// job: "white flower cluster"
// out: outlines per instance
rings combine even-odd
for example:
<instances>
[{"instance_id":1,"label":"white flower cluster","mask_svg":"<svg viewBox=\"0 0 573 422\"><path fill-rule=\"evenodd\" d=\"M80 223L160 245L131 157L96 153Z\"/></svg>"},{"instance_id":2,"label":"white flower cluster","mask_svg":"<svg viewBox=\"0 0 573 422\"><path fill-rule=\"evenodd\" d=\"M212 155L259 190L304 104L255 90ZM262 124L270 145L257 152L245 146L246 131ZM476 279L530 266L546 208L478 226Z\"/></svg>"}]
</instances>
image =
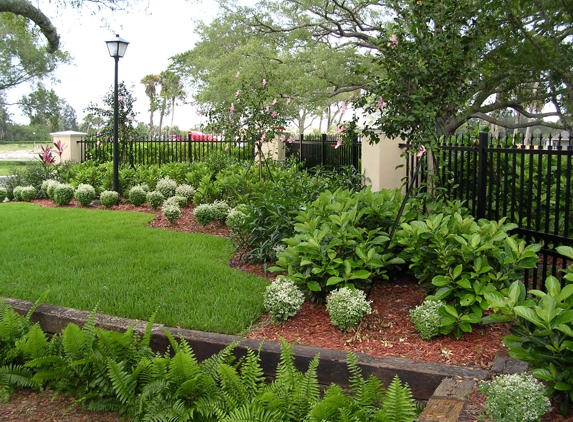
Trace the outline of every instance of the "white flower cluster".
<instances>
[{"instance_id":1,"label":"white flower cluster","mask_svg":"<svg viewBox=\"0 0 573 422\"><path fill-rule=\"evenodd\" d=\"M168 198L174 196L177 186L177 181L173 180L168 177L164 177L164 178L159 179L156 185L156 190L160 192L165 197L163 198Z\"/></svg>"},{"instance_id":2,"label":"white flower cluster","mask_svg":"<svg viewBox=\"0 0 573 422\"><path fill-rule=\"evenodd\" d=\"M543 385L531 375L527 374L509 374L499 376L492 381L488 382L482 382L480 385L480 390L487 395L485 407L486 412L491 419L497 422L536 422L541 420L541 417L551 409L551 405Z\"/></svg>"},{"instance_id":3,"label":"white flower cluster","mask_svg":"<svg viewBox=\"0 0 573 422\"><path fill-rule=\"evenodd\" d=\"M412 322L419 333L421 338L427 340L440 334L442 317L439 312L439 310L443 305L442 301L425 300L422 304L411 310L409 312Z\"/></svg>"},{"instance_id":4,"label":"white flower cluster","mask_svg":"<svg viewBox=\"0 0 573 422\"><path fill-rule=\"evenodd\" d=\"M292 281L278 277L277 280L270 284L266 289L263 302L265 308L274 320L280 322L285 321L295 315L299 310L304 301L304 295Z\"/></svg>"},{"instance_id":5,"label":"white flower cluster","mask_svg":"<svg viewBox=\"0 0 573 422\"><path fill-rule=\"evenodd\" d=\"M162 207L162 212L165 217L169 221L173 224L181 217L181 211L180 207L178 203L174 201L165 201Z\"/></svg>"},{"instance_id":6,"label":"white flower cluster","mask_svg":"<svg viewBox=\"0 0 573 422\"><path fill-rule=\"evenodd\" d=\"M76 189L74 195L75 199L83 206L88 206L94 200L96 196L96 192L94 187L88 184L79 184Z\"/></svg>"},{"instance_id":7,"label":"white flower cluster","mask_svg":"<svg viewBox=\"0 0 573 422\"><path fill-rule=\"evenodd\" d=\"M371 301L367 301L365 293L360 290L344 287L334 291L328 296L326 308L329 314L332 324L344 332L350 327L359 323L364 316L371 313Z\"/></svg>"}]
</instances>

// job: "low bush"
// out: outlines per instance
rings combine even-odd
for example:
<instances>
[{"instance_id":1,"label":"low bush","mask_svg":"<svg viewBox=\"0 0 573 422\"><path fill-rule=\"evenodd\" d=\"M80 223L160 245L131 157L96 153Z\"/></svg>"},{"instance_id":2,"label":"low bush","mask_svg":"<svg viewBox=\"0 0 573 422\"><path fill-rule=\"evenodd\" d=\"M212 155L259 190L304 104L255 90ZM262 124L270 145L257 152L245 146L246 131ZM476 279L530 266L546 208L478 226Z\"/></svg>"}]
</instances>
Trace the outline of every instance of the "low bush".
<instances>
[{"instance_id":1,"label":"low bush","mask_svg":"<svg viewBox=\"0 0 573 422\"><path fill-rule=\"evenodd\" d=\"M53 180L48 180L46 185L46 189L47 197L52 200L54 200L54 195L55 189L60 183L60 182Z\"/></svg>"},{"instance_id":2,"label":"low bush","mask_svg":"<svg viewBox=\"0 0 573 422\"><path fill-rule=\"evenodd\" d=\"M193 211L194 216L201 225L205 226L209 224L214 221L214 213L213 208L211 204L201 204L196 207Z\"/></svg>"},{"instance_id":3,"label":"low bush","mask_svg":"<svg viewBox=\"0 0 573 422\"><path fill-rule=\"evenodd\" d=\"M281 277L277 277L276 281L267 286L264 296L263 304L266 310L276 322L283 322L292 317L299 311L304 301L304 295L292 281Z\"/></svg>"},{"instance_id":4,"label":"low bush","mask_svg":"<svg viewBox=\"0 0 573 422\"><path fill-rule=\"evenodd\" d=\"M56 184L59 182L53 179L49 179L42 182L40 190L41 193L43 198L48 198L52 199L49 194L48 192L50 184L51 185Z\"/></svg>"},{"instance_id":5,"label":"low bush","mask_svg":"<svg viewBox=\"0 0 573 422\"><path fill-rule=\"evenodd\" d=\"M7 197L7 189L3 187L0 187L0 202L3 202Z\"/></svg>"},{"instance_id":6,"label":"low bush","mask_svg":"<svg viewBox=\"0 0 573 422\"><path fill-rule=\"evenodd\" d=\"M409 312L412 322L419 333L422 339L428 340L440 334L442 326L442 316L439 311L444 304L443 302L437 301L425 300L422 304L411 310Z\"/></svg>"},{"instance_id":7,"label":"low bush","mask_svg":"<svg viewBox=\"0 0 573 422\"><path fill-rule=\"evenodd\" d=\"M184 197L187 199L187 203L190 204L194 201L193 200L196 190L193 186L186 184L182 184L177 186L175 191L175 195Z\"/></svg>"},{"instance_id":8,"label":"low bush","mask_svg":"<svg viewBox=\"0 0 573 422\"><path fill-rule=\"evenodd\" d=\"M156 186L155 190L159 191L166 199L171 197L175 195L175 191L177 186L177 182L167 177L158 180Z\"/></svg>"},{"instance_id":9,"label":"low bush","mask_svg":"<svg viewBox=\"0 0 573 422\"><path fill-rule=\"evenodd\" d=\"M60 206L67 205L70 203L74 196L74 189L72 185L68 184L58 184L54 190L53 199L56 204Z\"/></svg>"},{"instance_id":10,"label":"low bush","mask_svg":"<svg viewBox=\"0 0 573 422\"><path fill-rule=\"evenodd\" d=\"M213 215L213 219L216 220L224 222L226 220L229 213L231 209L226 201L215 201L215 202L211 204L212 211Z\"/></svg>"},{"instance_id":11,"label":"low bush","mask_svg":"<svg viewBox=\"0 0 573 422\"><path fill-rule=\"evenodd\" d=\"M236 228L241 226L240 225L244 223L246 217L246 213L241 210L245 207L235 207L229 211L229 213L225 221L225 224L232 229Z\"/></svg>"},{"instance_id":12,"label":"low bush","mask_svg":"<svg viewBox=\"0 0 573 422\"><path fill-rule=\"evenodd\" d=\"M175 224L181 216L181 210L178 202L169 200L173 198L169 198L162 204L162 213L165 217L171 224Z\"/></svg>"},{"instance_id":13,"label":"low bush","mask_svg":"<svg viewBox=\"0 0 573 422\"><path fill-rule=\"evenodd\" d=\"M15 187L14 187L12 192L13 196L14 199L18 201L22 201L22 197L21 195L23 188L23 186L17 186Z\"/></svg>"},{"instance_id":14,"label":"low bush","mask_svg":"<svg viewBox=\"0 0 573 422\"><path fill-rule=\"evenodd\" d=\"M140 206L146 202L147 198L147 194L143 187L139 185L132 187L129 191L129 199L131 203L135 206Z\"/></svg>"},{"instance_id":15,"label":"low bush","mask_svg":"<svg viewBox=\"0 0 573 422\"><path fill-rule=\"evenodd\" d=\"M96 197L96 192L94 187L90 185L86 184L80 184L76 189L74 195L75 199L83 206L89 206Z\"/></svg>"},{"instance_id":16,"label":"low bush","mask_svg":"<svg viewBox=\"0 0 573 422\"><path fill-rule=\"evenodd\" d=\"M170 201L174 202L178 204L180 208L187 206L188 202L187 198L183 196L177 195L167 199Z\"/></svg>"},{"instance_id":17,"label":"low bush","mask_svg":"<svg viewBox=\"0 0 573 422\"><path fill-rule=\"evenodd\" d=\"M24 187L23 187L20 194L22 201L29 202L36 198L37 194L37 189L33 186L26 186Z\"/></svg>"},{"instance_id":18,"label":"low bush","mask_svg":"<svg viewBox=\"0 0 573 422\"><path fill-rule=\"evenodd\" d=\"M157 191L151 191L146 195L147 202L155 212L163 203L165 199L165 198L161 192Z\"/></svg>"},{"instance_id":19,"label":"low bush","mask_svg":"<svg viewBox=\"0 0 573 422\"><path fill-rule=\"evenodd\" d=\"M343 287L332 292L327 298L326 308L333 325L343 331L345 331L352 326L356 325L361 321L363 317L371 313L371 302L367 300L364 292L360 290Z\"/></svg>"},{"instance_id":20,"label":"low bush","mask_svg":"<svg viewBox=\"0 0 573 422\"><path fill-rule=\"evenodd\" d=\"M100 201L106 208L110 208L117 204L119 199L119 194L115 191L108 191L110 190L101 192L100 197Z\"/></svg>"}]
</instances>

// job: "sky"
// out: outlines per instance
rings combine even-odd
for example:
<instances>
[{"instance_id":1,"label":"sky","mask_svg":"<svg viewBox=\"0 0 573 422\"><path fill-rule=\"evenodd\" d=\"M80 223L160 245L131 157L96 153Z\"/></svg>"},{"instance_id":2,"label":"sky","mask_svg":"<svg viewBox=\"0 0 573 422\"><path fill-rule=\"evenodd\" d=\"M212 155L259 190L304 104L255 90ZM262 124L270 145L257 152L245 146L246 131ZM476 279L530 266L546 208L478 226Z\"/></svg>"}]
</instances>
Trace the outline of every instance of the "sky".
<instances>
[{"instance_id":1,"label":"sky","mask_svg":"<svg viewBox=\"0 0 573 422\"><path fill-rule=\"evenodd\" d=\"M101 13L94 16L87 10L80 13L69 9L58 10L49 0L30 0L50 18L60 34L61 48L70 53L73 58L71 65L60 66L54 75L61 81L55 85L45 83L75 109L80 123L85 114L84 110L90 102L101 103L102 96L112 89L114 80L114 59L109 56L105 41L115 38L115 33L129 42L125 56L119 60L119 82L123 81L128 86L135 85L133 92L136 99L135 108L137 121L149 123L149 100L140 81L146 74L157 74L166 69L171 56L192 49L198 39L194 32L197 19L207 22L214 17L216 10L214 1L206 0L202 2L179 0L149 0L149 11L137 10L128 12L104 13L109 28L102 27ZM187 130L200 123L194 107L189 104L175 108L174 124L182 130ZM29 85L23 85L8 92L8 101L14 102L31 91ZM28 119L20 114L18 106L12 106L9 110L15 123L28 124ZM154 123L158 125L159 115L155 112ZM171 116L164 119L164 124L170 124Z\"/></svg>"}]
</instances>

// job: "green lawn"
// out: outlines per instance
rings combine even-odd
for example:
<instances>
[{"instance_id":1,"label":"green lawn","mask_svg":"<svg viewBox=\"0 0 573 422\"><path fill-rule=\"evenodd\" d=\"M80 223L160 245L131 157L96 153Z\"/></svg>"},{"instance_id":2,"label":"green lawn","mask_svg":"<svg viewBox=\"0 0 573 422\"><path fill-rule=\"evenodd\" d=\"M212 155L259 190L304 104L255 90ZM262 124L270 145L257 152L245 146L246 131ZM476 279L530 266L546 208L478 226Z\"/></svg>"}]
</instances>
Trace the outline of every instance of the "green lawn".
<instances>
[{"instance_id":1,"label":"green lawn","mask_svg":"<svg viewBox=\"0 0 573 422\"><path fill-rule=\"evenodd\" d=\"M31 162L15 161L0 161L0 176L5 176L13 173L10 171L14 168L16 168L29 164Z\"/></svg>"},{"instance_id":2,"label":"green lawn","mask_svg":"<svg viewBox=\"0 0 573 422\"><path fill-rule=\"evenodd\" d=\"M186 233L150 228L147 223L154 218L151 214L74 208L44 208L30 203L2 203L0 207L0 296L36 301L47 290L47 303L91 311L97 306L98 312L124 317L146 320L157 310L156 322L169 326L225 333L241 333L259 318L263 310L262 295L267 284L266 280L229 267L228 262L232 249L228 239L200 234Z\"/></svg>"}]
</instances>

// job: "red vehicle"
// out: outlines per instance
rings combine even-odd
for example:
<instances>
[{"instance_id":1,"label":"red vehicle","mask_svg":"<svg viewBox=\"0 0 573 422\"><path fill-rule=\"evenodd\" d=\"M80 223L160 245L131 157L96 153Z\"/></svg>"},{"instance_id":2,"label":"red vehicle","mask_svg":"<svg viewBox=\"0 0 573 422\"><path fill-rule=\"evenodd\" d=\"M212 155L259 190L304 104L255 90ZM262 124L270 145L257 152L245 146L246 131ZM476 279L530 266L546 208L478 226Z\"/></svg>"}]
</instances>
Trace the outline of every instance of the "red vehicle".
<instances>
[{"instance_id":1,"label":"red vehicle","mask_svg":"<svg viewBox=\"0 0 573 422\"><path fill-rule=\"evenodd\" d=\"M197 131L189 131L188 133L190 136L192 141L213 141L213 142L218 140L216 136L209 134L205 134L201 132Z\"/></svg>"}]
</instances>

